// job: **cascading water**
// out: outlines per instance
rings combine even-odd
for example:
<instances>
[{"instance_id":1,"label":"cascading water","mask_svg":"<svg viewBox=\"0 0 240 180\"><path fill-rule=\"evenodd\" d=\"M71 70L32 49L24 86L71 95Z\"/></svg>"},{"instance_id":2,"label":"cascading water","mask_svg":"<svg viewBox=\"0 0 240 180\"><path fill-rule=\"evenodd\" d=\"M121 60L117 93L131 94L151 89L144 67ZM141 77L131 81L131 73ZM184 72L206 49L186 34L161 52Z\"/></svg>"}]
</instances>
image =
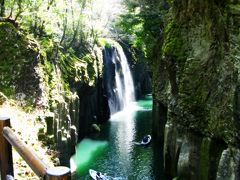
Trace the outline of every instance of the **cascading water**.
<instances>
[{"instance_id":1,"label":"cascading water","mask_svg":"<svg viewBox=\"0 0 240 180\"><path fill-rule=\"evenodd\" d=\"M121 180L130 179L164 179L159 175L161 170L160 157L161 151L159 142L155 145L145 148L137 147L142 138L145 135L150 133L152 117L152 97L145 98L140 101L136 102L132 108L133 101L135 101L135 95L133 81L127 59L121 47L120 47L114 43L114 47L106 47L104 50L104 70L103 74L104 84L104 88L111 114L110 120L101 126L101 133L89 135L89 139L84 139L77 147L76 155L72 157L72 163L76 166L80 179L89 179L89 169L93 169L98 170L107 174L107 179L117 179ZM157 148L153 152L153 147Z\"/></svg>"},{"instance_id":2,"label":"cascading water","mask_svg":"<svg viewBox=\"0 0 240 180\"><path fill-rule=\"evenodd\" d=\"M127 59L121 46L115 46L117 47L107 48L104 51L104 63L106 67L105 68L105 82L107 86L108 102L111 114L111 115L127 107L131 104L131 102L135 101L135 94L132 76L130 70Z\"/></svg>"}]
</instances>

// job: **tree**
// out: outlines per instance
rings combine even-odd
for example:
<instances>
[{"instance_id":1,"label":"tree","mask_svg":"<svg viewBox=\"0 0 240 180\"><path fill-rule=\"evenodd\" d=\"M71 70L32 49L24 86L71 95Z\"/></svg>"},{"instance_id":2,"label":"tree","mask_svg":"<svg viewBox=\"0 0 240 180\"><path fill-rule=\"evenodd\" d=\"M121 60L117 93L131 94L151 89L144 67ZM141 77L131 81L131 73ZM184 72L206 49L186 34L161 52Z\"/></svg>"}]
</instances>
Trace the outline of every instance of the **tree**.
<instances>
[{"instance_id":1,"label":"tree","mask_svg":"<svg viewBox=\"0 0 240 180\"><path fill-rule=\"evenodd\" d=\"M5 0L0 0L0 7L1 5L0 13L0 17L4 17L5 15Z\"/></svg>"},{"instance_id":2,"label":"tree","mask_svg":"<svg viewBox=\"0 0 240 180\"><path fill-rule=\"evenodd\" d=\"M120 34L122 34L121 38L122 37L135 46L141 49L145 52L147 59L153 59L151 58L153 51L154 47L156 44L158 39L162 34L162 30L164 27L163 17L167 8L167 4L165 0L161 1L157 0L123 0L127 10L126 13L122 14L119 20L117 21L115 26Z\"/></svg>"}]
</instances>

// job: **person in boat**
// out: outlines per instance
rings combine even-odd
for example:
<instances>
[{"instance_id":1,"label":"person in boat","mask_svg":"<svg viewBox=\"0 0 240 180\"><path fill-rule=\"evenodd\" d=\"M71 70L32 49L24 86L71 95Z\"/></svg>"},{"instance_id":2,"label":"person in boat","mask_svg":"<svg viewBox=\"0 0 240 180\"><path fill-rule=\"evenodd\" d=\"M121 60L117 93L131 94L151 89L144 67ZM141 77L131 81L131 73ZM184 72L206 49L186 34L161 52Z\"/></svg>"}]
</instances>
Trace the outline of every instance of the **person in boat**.
<instances>
[{"instance_id":1,"label":"person in boat","mask_svg":"<svg viewBox=\"0 0 240 180\"><path fill-rule=\"evenodd\" d=\"M147 135L148 136L144 136L143 141L145 143L147 143L148 142L150 137Z\"/></svg>"},{"instance_id":2,"label":"person in boat","mask_svg":"<svg viewBox=\"0 0 240 180\"><path fill-rule=\"evenodd\" d=\"M98 173L97 171L96 175L96 179L98 180L102 180L102 177L99 171Z\"/></svg>"}]
</instances>

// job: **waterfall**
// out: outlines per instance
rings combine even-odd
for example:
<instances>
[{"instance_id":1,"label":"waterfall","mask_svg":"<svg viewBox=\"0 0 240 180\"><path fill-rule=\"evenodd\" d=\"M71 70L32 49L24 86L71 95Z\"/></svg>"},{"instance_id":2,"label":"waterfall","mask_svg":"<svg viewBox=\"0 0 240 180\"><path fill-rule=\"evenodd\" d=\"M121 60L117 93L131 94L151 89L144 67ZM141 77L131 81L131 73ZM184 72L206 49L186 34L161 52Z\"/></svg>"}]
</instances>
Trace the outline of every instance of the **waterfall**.
<instances>
[{"instance_id":1,"label":"waterfall","mask_svg":"<svg viewBox=\"0 0 240 180\"><path fill-rule=\"evenodd\" d=\"M121 46L115 46L117 47L106 48L104 51L104 62L105 68L104 72L105 76L104 78L107 89L108 102L111 114L111 115L127 107L134 101L135 101L135 94L132 76L131 73L126 56Z\"/></svg>"}]
</instances>

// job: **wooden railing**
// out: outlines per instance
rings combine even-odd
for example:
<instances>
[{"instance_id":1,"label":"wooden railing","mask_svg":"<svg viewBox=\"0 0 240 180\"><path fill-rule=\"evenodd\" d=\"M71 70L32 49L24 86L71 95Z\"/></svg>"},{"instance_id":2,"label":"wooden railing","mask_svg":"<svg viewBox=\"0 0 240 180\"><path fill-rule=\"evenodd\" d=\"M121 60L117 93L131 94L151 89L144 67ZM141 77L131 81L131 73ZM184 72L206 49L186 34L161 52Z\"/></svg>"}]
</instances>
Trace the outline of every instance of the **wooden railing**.
<instances>
[{"instance_id":1,"label":"wooden railing","mask_svg":"<svg viewBox=\"0 0 240 180\"><path fill-rule=\"evenodd\" d=\"M64 166L54 167L50 168L46 166L34 152L27 147L25 143L20 140L14 133L10 127L10 120L11 119L7 118L0 117L0 168L1 180L15 179L14 178L13 160L12 157L12 146L26 162L40 179L53 180L70 180L71 178L71 172L69 168Z\"/></svg>"}]
</instances>

